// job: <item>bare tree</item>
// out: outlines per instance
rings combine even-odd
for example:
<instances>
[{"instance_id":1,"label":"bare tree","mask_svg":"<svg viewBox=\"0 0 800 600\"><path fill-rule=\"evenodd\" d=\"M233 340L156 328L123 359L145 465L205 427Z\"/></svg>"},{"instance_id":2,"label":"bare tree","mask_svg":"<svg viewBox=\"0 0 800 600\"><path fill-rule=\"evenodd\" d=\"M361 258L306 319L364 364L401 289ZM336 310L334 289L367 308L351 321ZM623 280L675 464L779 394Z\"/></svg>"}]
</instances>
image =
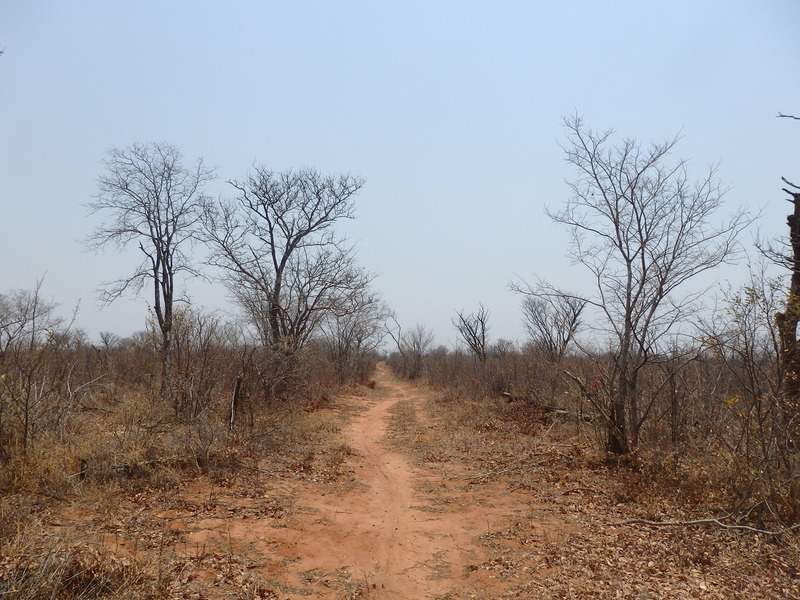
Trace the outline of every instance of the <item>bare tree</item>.
<instances>
[{"instance_id":1,"label":"bare tree","mask_svg":"<svg viewBox=\"0 0 800 600\"><path fill-rule=\"evenodd\" d=\"M409 379L417 379L423 374L424 358L434 340L433 332L420 323L410 330L405 333L394 315L390 315L390 319L394 323L393 327L387 325L386 331L395 343L398 352L402 360L402 375Z\"/></svg>"},{"instance_id":2,"label":"bare tree","mask_svg":"<svg viewBox=\"0 0 800 600\"><path fill-rule=\"evenodd\" d=\"M537 349L548 359L557 362L563 358L570 344L574 339L581 325L581 317L586 305L586 301L574 295L559 293L548 293L544 287L535 289L529 286L523 287L512 283L511 289L524 295L522 306L523 316L523 324L531 340Z\"/></svg>"},{"instance_id":3,"label":"bare tree","mask_svg":"<svg viewBox=\"0 0 800 600\"><path fill-rule=\"evenodd\" d=\"M488 354L490 357L502 360L515 351L515 345L512 341L501 338L488 348Z\"/></svg>"},{"instance_id":4,"label":"bare tree","mask_svg":"<svg viewBox=\"0 0 800 600\"><path fill-rule=\"evenodd\" d=\"M724 191L712 166L702 180L690 183L684 161L668 162L668 156L677 143L677 137L645 147L633 140L612 141L613 131L597 132L586 128L581 118L574 116L564 120L570 138L564 149L566 160L578 171L570 186L572 196L561 210L547 212L553 220L568 227L572 235L571 253L575 261L587 269L594 285L595 296L584 299L603 316L601 329L610 339L613 360L608 388L611 392L609 411L608 449L616 453L627 453L638 444L640 428L648 413L639 406L639 375L642 368L656 356L666 336L677 329L697 299L700 293L679 293L688 282L700 274L732 259L736 252L736 236L750 221L741 210L720 226L711 225L711 220L722 206Z\"/></svg>"},{"instance_id":5,"label":"bare tree","mask_svg":"<svg viewBox=\"0 0 800 600\"><path fill-rule=\"evenodd\" d=\"M351 309L353 299L368 286L374 276L357 266L353 249L335 235L334 226L340 220L354 218L353 199L363 185L363 180L348 175L324 176L313 170L288 171L276 173L264 167L258 167L243 182L230 181L239 194L234 202L222 204L206 212L206 231L214 250L211 263L223 270L229 289L257 328L265 347L289 355L305 345L312 335L331 314L344 314Z\"/></svg>"},{"instance_id":6,"label":"bare tree","mask_svg":"<svg viewBox=\"0 0 800 600\"><path fill-rule=\"evenodd\" d=\"M361 294L352 294L349 299L349 308L330 315L321 328L322 338L336 369L340 382L344 383L349 380L363 381L368 376L371 365L366 364L369 356L377 352L386 334L385 322L390 312L377 293L365 288Z\"/></svg>"},{"instance_id":7,"label":"bare tree","mask_svg":"<svg viewBox=\"0 0 800 600\"><path fill-rule=\"evenodd\" d=\"M478 312L475 314L471 313L466 316L463 310L457 313L457 317L452 320L453 324L456 328L464 341L481 363L485 363L487 356L488 341L487 334L489 329L488 325L489 311L480 303Z\"/></svg>"},{"instance_id":8,"label":"bare tree","mask_svg":"<svg viewBox=\"0 0 800 600\"><path fill-rule=\"evenodd\" d=\"M792 429L796 429L796 422L800 421L800 340L798 340L797 328L800 323L800 186L782 176L782 181L787 187L781 188L789 196L788 200L792 205L792 211L787 217L787 225L789 229L788 241L783 249L776 249L768 246L759 248L763 254L790 272L790 282L785 309L774 315L779 336L782 373L782 394L788 421L792 424ZM800 117L779 113L778 117L800 120Z\"/></svg>"},{"instance_id":9,"label":"bare tree","mask_svg":"<svg viewBox=\"0 0 800 600\"><path fill-rule=\"evenodd\" d=\"M108 304L129 290L138 294L147 281L153 283L153 308L161 336L162 394L166 400L171 395L170 364L176 277L181 273L197 274L185 251L197 235L206 198L202 186L214 178L214 172L199 159L191 169L183 166L181 152L175 146L161 142L152 142L109 151L104 161L105 173L99 179L99 190L95 200L88 205L93 213L101 213L107 218L88 239L88 246L97 250L112 244L121 250L135 244L143 255L142 263L128 276L107 284L101 298Z\"/></svg>"},{"instance_id":10,"label":"bare tree","mask_svg":"<svg viewBox=\"0 0 800 600\"><path fill-rule=\"evenodd\" d=\"M73 321L68 321L56 315L57 304L42 297L41 289L42 281L38 280L31 290L16 290L6 294L0 294L0 458L8 458L13 447L18 444L24 452L28 450L41 421L58 412L67 402L66 396L74 365L58 351L77 338L70 330Z\"/></svg>"}]
</instances>

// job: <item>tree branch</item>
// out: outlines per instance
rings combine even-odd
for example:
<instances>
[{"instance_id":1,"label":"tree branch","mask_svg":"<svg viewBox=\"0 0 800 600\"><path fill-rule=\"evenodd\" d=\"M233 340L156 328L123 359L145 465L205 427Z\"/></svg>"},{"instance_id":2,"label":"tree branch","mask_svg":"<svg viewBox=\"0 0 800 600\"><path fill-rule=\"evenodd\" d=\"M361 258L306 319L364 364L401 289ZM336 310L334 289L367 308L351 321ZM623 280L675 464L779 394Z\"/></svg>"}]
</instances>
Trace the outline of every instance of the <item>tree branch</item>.
<instances>
[{"instance_id":1,"label":"tree branch","mask_svg":"<svg viewBox=\"0 0 800 600\"><path fill-rule=\"evenodd\" d=\"M769 536L779 536L800 529L800 524L796 524L776 531L757 528L751 526L725 523L716 518L712 518L698 519L686 521L655 521L637 518L623 521L616 523L615 525L624 525L641 524L660 527L675 526L715 525L724 529L735 530L742 530Z\"/></svg>"}]
</instances>

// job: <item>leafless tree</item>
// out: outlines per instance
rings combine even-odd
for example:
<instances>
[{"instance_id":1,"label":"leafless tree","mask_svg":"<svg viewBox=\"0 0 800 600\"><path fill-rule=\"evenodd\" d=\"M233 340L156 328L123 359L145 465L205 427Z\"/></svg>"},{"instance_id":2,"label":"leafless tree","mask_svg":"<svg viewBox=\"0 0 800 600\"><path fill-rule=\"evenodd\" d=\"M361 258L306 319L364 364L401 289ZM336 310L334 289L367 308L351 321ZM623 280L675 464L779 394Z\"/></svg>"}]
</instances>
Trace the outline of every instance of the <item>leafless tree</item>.
<instances>
[{"instance_id":1,"label":"leafless tree","mask_svg":"<svg viewBox=\"0 0 800 600\"><path fill-rule=\"evenodd\" d=\"M202 186L214 178L214 171L206 167L201 158L190 168L183 166L181 152L174 146L160 141L142 144L138 143L123 149L111 149L104 161L105 173L98 179L99 191L94 201L89 204L92 213L102 213L107 219L91 235L87 242L90 248L99 249L112 244L121 250L135 244L143 255L142 263L129 275L107 284L101 298L109 304L127 291L139 293L147 281L153 284L153 308L161 336L162 394L167 400L171 393L170 368L174 304L176 300L176 278L180 273L197 274L186 252L198 233L203 207L207 200Z\"/></svg>"},{"instance_id":2,"label":"leafless tree","mask_svg":"<svg viewBox=\"0 0 800 600\"><path fill-rule=\"evenodd\" d=\"M24 452L28 450L40 423L47 417L60 412L67 403L66 393L74 365L58 352L78 338L70 329L74 320L66 320L56 314L57 304L42 297L40 279L32 289L14 291L0 295L0 457L7 458L15 445L20 446Z\"/></svg>"},{"instance_id":3,"label":"leafless tree","mask_svg":"<svg viewBox=\"0 0 800 600\"><path fill-rule=\"evenodd\" d=\"M798 340L797 328L800 323L800 186L782 176L782 181L787 186L781 189L789 196L788 200L792 205L792 211L787 217L787 225L789 229L788 241L784 243L785 247L777 249L768 245L758 248L772 261L787 269L791 275L785 309L776 314L776 324L779 335L782 373L782 393L788 418L791 422L800 421L800 340ZM779 117L800 120L800 117L779 113Z\"/></svg>"},{"instance_id":4,"label":"leafless tree","mask_svg":"<svg viewBox=\"0 0 800 600\"><path fill-rule=\"evenodd\" d=\"M336 222L354 217L353 199L363 185L363 180L348 175L324 176L313 170L274 172L264 167L258 167L243 181L230 181L239 194L235 201L221 204L206 213L206 231L213 248L212 264L222 269L231 292L256 327L265 346L288 355L303 347L329 315L344 314L351 308L353 299L368 286L373 276L357 265L353 249L334 233Z\"/></svg>"},{"instance_id":5,"label":"leafless tree","mask_svg":"<svg viewBox=\"0 0 800 600\"><path fill-rule=\"evenodd\" d=\"M640 408L639 374L642 368L656 356L665 337L676 330L698 298L699 293L682 292L693 278L735 257L737 236L750 220L741 209L719 227L710 222L722 206L724 191L712 166L704 178L695 183L690 182L685 161L670 162L667 158L679 139L674 138L645 147L634 140L613 141L613 131L597 132L586 128L581 118L574 116L564 120L570 138L564 148L566 160L578 171L575 179L570 182L571 196L562 210L548 210L548 215L557 223L565 225L572 234L571 252L573 259L587 269L594 285L595 295L584 300L601 314L601 331L609 337L613 358L608 388L611 392L609 411L608 449L616 453L627 453L638 444L640 428L649 411Z\"/></svg>"},{"instance_id":6,"label":"leafless tree","mask_svg":"<svg viewBox=\"0 0 800 600\"><path fill-rule=\"evenodd\" d=\"M122 342L122 338L116 334L112 332L108 331L100 331L99 334L100 342L102 345L102 350L107 353L111 350L119 346Z\"/></svg>"},{"instance_id":7,"label":"leafless tree","mask_svg":"<svg viewBox=\"0 0 800 600\"><path fill-rule=\"evenodd\" d=\"M511 289L524 295L522 306L523 316L523 324L531 340L539 351L548 359L556 362L562 359L581 326L581 317L586 305L586 301L574 295L559 293L548 293L544 287L536 288L512 284Z\"/></svg>"},{"instance_id":8,"label":"leafless tree","mask_svg":"<svg viewBox=\"0 0 800 600\"><path fill-rule=\"evenodd\" d=\"M377 353L386 333L385 324L390 312L378 294L366 288L359 294L351 294L349 300L350 306L329 316L321 328L322 338L335 366L340 382L344 383L349 380L364 380L368 374L368 366L366 362L371 354Z\"/></svg>"},{"instance_id":9,"label":"leafless tree","mask_svg":"<svg viewBox=\"0 0 800 600\"><path fill-rule=\"evenodd\" d=\"M786 219L789 229L789 242L790 254L780 256L782 264L788 266L791 277L789 281L789 291L786 301L786 307L775 315L775 321L777 325L780 343L781 365L783 369L783 397L788 420L793 423L793 430L797 430L796 422L800 420L800 343L797 338L797 326L800 322L800 187L784 178L784 182L788 187L782 188L791 198L792 212Z\"/></svg>"},{"instance_id":10,"label":"leafless tree","mask_svg":"<svg viewBox=\"0 0 800 600\"><path fill-rule=\"evenodd\" d=\"M508 356L515 351L515 345L512 341L501 338L488 348L488 355L499 360L503 360Z\"/></svg>"},{"instance_id":11,"label":"leafless tree","mask_svg":"<svg viewBox=\"0 0 800 600\"><path fill-rule=\"evenodd\" d=\"M457 313L457 317L452 320L453 324L456 328L464 341L481 363L485 363L487 357L488 337L487 339L489 311L480 303L478 313L465 314L463 310Z\"/></svg>"},{"instance_id":12,"label":"leafless tree","mask_svg":"<svg viewBox=\"0 0 800 600\"><path fill-rule=\"evenodd\" d=\"M387 324L387 333L392 339L402 360L402 375L409 379L417 379L423 374L424 358L434 340L434 333L421 324L417 324L410 331L404 332L395 316L391 314L390 319L394 325Z\"/></svg>"}]
</instances>

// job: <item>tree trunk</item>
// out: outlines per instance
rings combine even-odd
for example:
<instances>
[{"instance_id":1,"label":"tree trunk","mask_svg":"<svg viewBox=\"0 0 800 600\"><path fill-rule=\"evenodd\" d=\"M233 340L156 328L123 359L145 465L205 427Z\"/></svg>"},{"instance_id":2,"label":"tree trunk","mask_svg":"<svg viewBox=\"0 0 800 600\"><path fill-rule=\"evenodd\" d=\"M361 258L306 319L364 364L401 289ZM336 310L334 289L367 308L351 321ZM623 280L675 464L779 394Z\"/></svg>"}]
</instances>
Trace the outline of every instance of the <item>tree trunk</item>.
<instances>
[{"instance_id":1,"label":"tree trunk","mask_svg":"<svg viewBox=\"0 0 800 600\"><path fill-rule=\"evenodd\" d=\"M642 421L640 417L638 402L638 370L631 378L629 390L629 420L630 442L632 448L637 448L639 443L639 437Z\"/></svg>"},{"instance_id":2,"label":"tree trunk","mask_svg":"<svg viewBox=\"0 0 800 600\"><path fill-rule=\"evenodd\" d=\"M232 431L234 430L236 418L238 413L241 401L241 386L243 377L241 375L236 378L233 394L231 400L229 416L229 430Z\"/></svg>"},{"instance_id":3,"label":"tree trunk","mask_svg":"<svg viewBox=\"0 0 800 600\"><path fill-rule=\"evenodd\" d=\"M793 211L787 218L787 223L790 229L791 261L791 282L785 312L776 314L776 322L779 334L783 375L782 385L783 407L787 439L790 449L796 452L800 447L800 372L800 345L797 338L797 327L800 320L800 193L783 188L792 197ZM790 491L793 498L800 498L800 482L797 477L799 466L796 457L793 453L787 457L792 480ZM796 190L800 188L784 179L786 183Z\"/></svg>"},{"instance_id":4,"label":"tree trunk","mask_svg":"<svg viewBox=\"0 0 800 600\"><path fill-rule=\"evenodd\" d=\"M173 406L176 416L180 416L181 408L178 404L177 396L173 397L174 386L172 380L171 357L172 352L171 343L171 336L165 333L162 339L161 358L162 371L160 393L163 400L168 404L173 404Z\"/></svg>"},{"instance_id":5,"label":"tree trunk","mask_svg":"<svg viewBox=\"0 0 800 600\"><path fill-rule=\"evenodd\" d=\"M632 326L630 322L630 307L625 316L625 323L620 342L620 348L615 367L618 386L613 395L608 445L608 451L620 455L629 453L628 405L635 390L632 380L631 370L630 366L631 362ZM630 272L627 293L630 298Z\"/></svg>"},{"instance_id":6,"label":"tree trunk","mask_svg":"<svg viewBox=\"0 0 800 600\"><path fill-rule=\"evenodd\" d=\"M627 377L627 374L623 372L620 377L619 388L613 395L611 410L611 417L609 424L608 450L615 454L622 455L630 452L628 441L626 413L626 405L629 393Z\"/></svg>"},{"instance_id":7,"label":"tree trunk","mask_svg":"<svg viewBox=\"0 0 800 600\"><path fill-rule=\"evenodd\" d=\"M788 426L796 429L798 426L797 419L800 414L800 348L797 337L797 327L800 322L800 192L793 192L785 190L791 195L794 209L787 219L790 230L790 243L792 252L791 263L791 279L785 312L775 314L780 339L783 374L782 388L784 407ZM797 442L796 435L792 434L793 442Z\"/></svg>"}]
</instances>

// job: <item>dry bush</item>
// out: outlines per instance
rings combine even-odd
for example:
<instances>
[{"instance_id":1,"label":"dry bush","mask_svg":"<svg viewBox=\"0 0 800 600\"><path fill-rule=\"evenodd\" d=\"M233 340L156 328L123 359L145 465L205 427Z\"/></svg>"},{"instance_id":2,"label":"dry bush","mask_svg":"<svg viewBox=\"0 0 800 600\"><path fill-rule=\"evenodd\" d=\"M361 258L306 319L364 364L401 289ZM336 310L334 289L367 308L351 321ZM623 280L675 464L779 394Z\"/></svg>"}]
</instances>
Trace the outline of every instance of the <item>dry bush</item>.
<instances>
[{"instance_id":1,"label":"dry bush","mask_svg":"<svg viewBox=\"0 0 800 600\"><path fill-rule=\"evenodd\" d=\"M587 357L566 356L557 364L528 349L506 353L502 358L490 358L483 364L459 352L426 357L428 377L451 403L450 410L461 419L469 420L469 414L481 414L472 427L485 430L495 428L505 419L518 422L518 431L534 434L543 426L558 420L557 428L570 436L573 444L591 443L593 456L605 456L607 464L644 475L645 480L630 484L639 491L624 494L629 499L652 493L702 505L706 514L726 515L767 528L779 528L798 522L800 507L796 471L799 462L791 445L791 435L775 384L775 361L738 355L735 359L696 353L693 360L687 360L687 352L653 361L640 372L640 398L643 420L638 450L623 459L606 454L607 430L613 383L607 378L604 363L612 358L600 355Z\"/></svg>"},{"instance_id":2,"label":"dry bush","mask_svg":"<svg viewBox=\"0 0 800 600\"><path fill-rule=\"evenodd\" d=\"M578 410L580 397L571 390L563 370L575 363L575 359L568 357L556 362L548 359L531 347L520 350L508 348L500 355L491 355L484 363L458 350L450 353L441 350L426 357L427 381L435 387L452 390L458 397L479 400L489 397L505 399L522 410L538 411L565 410L573 414Z\"/></svg>"},{"instance_id":3,"label":"dry bush","mask_svg":"<svg viewBox=\"0 0 800 600\"><path fill-rule=\"evenodd\" d=\"M274 404L256 419L255 427L241 434L239 438L241 451L240 466L265 470L275 477L286 477L324 481L336 481L342 474L345 461L354 451L336 441L336 435L341 431L341 422L331 419L330 413L313 410L299 410L295 404L283 402ZM335 400L329 399L329 408L338 407Z\"/></svg>"},{"instance_id":4,"label":"dry bush","mask_svg":"<svg viewBox=\"0 0 800 600\"><path fill-rule=\"evenodd\" d=\"M146 557L121 557L106 551L100 546L68 535L49 540L37 539L30 536L32 528L7 540L0 551L0 596L15 600L51 600L55 598L66 600L112 598L122 600L154 599L166 597L165 564L156 569Z\"/></svg>"},{"instance_id":5,"label":"dry bush","mask_svg":"<svg viewBox=\"0 0 800 600\"><path fill-rule=\"evenodd\" d=\"M187 480L204 473L219 485L228 485L234 476L268 474L336 483L347 473L344 466L353 450L334 441L340 424L316 409L334 405L340 377L323 352L313 344L291 356L279 356L248 345L238 330L215 317L187 309L176 314L173 363L173 394L167 399L161 394L159 343L151 330L123 339L104 333L98 346L50 319L50 330L34 327L9 330L8 315L39 301L36 293L14 296L15 305L0 297L0 503L0 597L21 598L158 598L167 595L167 574L174 556L148 554L138 558L120 557L106 551L100 542L69 537L65 529L53 532L49 524L67 503L91 507L91 513L110 523L120 517L115 499L151 494L170 495ZM241 413L231 422L231 401L237 378L242 382Z\"/></svg>"},{"instance_id":6,"label":"dry bush","mask_svg":"<svg viewBox=\"0 0 800 600\"><path fill-rule=\"evenodd\" d=\"M420 462L441 462L462 461L470 465L479 464L485 468L485 476L498 473L518 474L539 461L545 441L561 440L560 428L549 416L528 414L526 419L520 419L517 407L512 406L503 398L489 398L473 399L460 397L443 388L425 408L434 425L421 422L413 400L398 401L392 408L389 426L393 442L400 448L412 451ZM476 478L484 476L477 473Z\"/></svg>"},{"instance_id":7,"label":"dry bush","mask_svg":"<svg viewBox=\"0 0 800 600\"><path fill-rule=\"evenodd\" d=\"M70 379L30 410L27 431L6 402L2 422L5 427L5 460L0 461L0 487L7 491L45 492L61 496L76 482L100 482L112 480L152 482L168 485L182 471L196 472L214 468L215 463L231 464L235 435L230 432L230 402L236 375L242 374L247 386L249 426L253 428L253 417L265 412L292 422L290 414L319 408L329 403L337 383L335 374L318 354L309 351L295 356L289 372L275 376L262 362L260 370L246 361L259 353L225 340L218 322L185 312L177 324L175 364L176 406L167 406L160 395L158 379L141 373L158 373L157 347L145 335L110 343L100 350L84 344L46 346L46 358L36 373L46 380L53 371L46 366L60 364L69 366ZM6 370L4 393L9 394L11 374ZM247 419L235 428L248 427ZM23 360L6 354L6 360Z\"/></svg>"}]
</instances>

